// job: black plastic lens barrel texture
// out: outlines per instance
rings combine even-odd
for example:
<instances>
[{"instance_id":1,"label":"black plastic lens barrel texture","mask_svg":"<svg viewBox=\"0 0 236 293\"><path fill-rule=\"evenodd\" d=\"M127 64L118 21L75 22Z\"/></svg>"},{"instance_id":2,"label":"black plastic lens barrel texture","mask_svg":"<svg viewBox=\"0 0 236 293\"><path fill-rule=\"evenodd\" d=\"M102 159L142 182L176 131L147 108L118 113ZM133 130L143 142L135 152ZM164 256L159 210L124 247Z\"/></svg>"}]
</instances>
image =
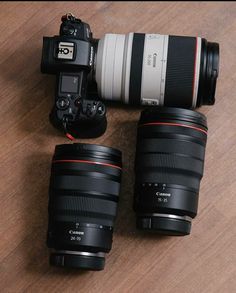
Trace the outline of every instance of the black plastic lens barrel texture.
<instances>
[{"instance_id":1,"label":"black plastic lens barrel texture","mask_svg":"<svg viewBox=\"0 0 236 293\"><path fill-rule=\"evenodd\" d=\"M157 107L154 109L148 109L143 111L138 124L135 169L134 209L137 216L137 228L145 230L150 230L155 231L161 234L174 235L186 235L190 233L191 225L191 221L197 214L200 181L203 175L204 165L205 149L207 138L207 123L204 115L194 111L180 108Z\"/></svg>"},{"instance_id":2,"label":"black plastic lens barrel texture","mask_svg":"<svg viewBox=\"0 0 236 293\"><path fill-rule=\"evenodd\" d=\"M111 250L114 221L116 216L117 206L120 188L122 160L120 151L112 148L98 145L86 144L65 144L56 146L52 164L49 192L49 219L47 241L49 248L52 248L50 259L50 263L53 265L85 269L94 270L103 270L105 262L105 254Z\"/></svg>"}]
</instances>

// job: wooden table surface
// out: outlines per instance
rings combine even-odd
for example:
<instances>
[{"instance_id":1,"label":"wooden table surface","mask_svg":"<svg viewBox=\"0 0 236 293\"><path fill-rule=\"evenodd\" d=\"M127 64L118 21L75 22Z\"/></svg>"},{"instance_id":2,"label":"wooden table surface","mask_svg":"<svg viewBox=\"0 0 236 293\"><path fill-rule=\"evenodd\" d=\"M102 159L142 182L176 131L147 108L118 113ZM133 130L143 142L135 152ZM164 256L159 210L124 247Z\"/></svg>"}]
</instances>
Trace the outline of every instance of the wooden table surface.
<instances>
[{"instance_id":1,"label":"wooden table surface","mask_svg":"<svg viewBox=\"0 0 236 293\"><path fill-rule=\"evenodd\" d=\"M179 292L183 293L196 292L235 292L236 284L236 144L236 4L224 2L178 2L130 2L126 3L104 2L40 2L36 3L16 2L1 2L0 7L0 56L1 70L0 81L1 97L0 120L1 133L0 158L1 201L0 248L0 292L7 292L139 292ZM54 91L54 81L52 77L40 74L40 62L43 36L58 34L61 14L71 11L90 24L95 36L99 38L106 32L127 33L131 31L194 36L198 35L220 43L220 74L217 86L216 105L200 108L199 111L207 115L209 130L204 176L201 183L199 213L193 222L191 235L184 237L166 237L143 235L135 229L135 216L132 210L133 192L133 167L135 147L136 125L141 110L120 106L108 108L108 129L102 137L92 140L83 140L83 142L98 143L119 148L123 151L124 173L112 250L107 257L104 272L80 272L51 267L48 264L48 250L45 244L47 221L48 188L51 158L56 144L70 142L49 124L48 115L53 103Z\"/></svg>"}]
</instances>

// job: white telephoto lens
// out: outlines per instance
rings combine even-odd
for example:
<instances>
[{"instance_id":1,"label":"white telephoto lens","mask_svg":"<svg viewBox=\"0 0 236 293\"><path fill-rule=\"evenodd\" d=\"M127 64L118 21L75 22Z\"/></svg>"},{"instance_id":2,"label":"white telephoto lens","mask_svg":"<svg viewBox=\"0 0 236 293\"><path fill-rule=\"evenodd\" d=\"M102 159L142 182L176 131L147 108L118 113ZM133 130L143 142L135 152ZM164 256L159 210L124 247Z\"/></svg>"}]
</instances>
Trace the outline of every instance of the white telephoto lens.
<instances>
[{"instance_id":1,"label":"white telephoto lens","mask_svg":"<svg viewBox=\"0 0 236 293\"><path fill-rule=\"evenodd\" d=\"M97 84L99 96L104 100L121 101L128 104L185 106L191 108L195 108L197 103L200 70L201 56L201 38L189 37L180 37L156 34L146 34L130 33L128 34L105 34L103 38L99 40L96 58L96 73L95 77Z\"/></svg>"}]
</instances>

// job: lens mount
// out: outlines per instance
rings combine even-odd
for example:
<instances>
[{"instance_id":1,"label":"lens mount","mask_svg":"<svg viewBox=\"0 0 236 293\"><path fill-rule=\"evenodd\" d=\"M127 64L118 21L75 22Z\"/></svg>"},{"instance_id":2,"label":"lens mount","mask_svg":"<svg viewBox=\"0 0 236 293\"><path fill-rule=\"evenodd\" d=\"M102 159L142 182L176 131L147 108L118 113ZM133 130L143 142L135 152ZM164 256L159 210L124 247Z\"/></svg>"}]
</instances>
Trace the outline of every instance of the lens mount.
<instances>
[{"instance_id":1,"label":"lens mount","mask_svg":"<svg viewBox=\"0 0 236 293\"><path fill-rule=\"evenodd\" d=\"M78 251L56 250L51 252L50 259L50 264L56 266L69 268L73 268L89 270L103 270L105 265L105 253L102 252L94 253Z\"/></svg>"},{"instance_id":2,"label":"lens mount","mask_svg":"<svg viewBox=\"0 0 236 293\"><path fill-rule=\"evenodd\" d=\"M187 216L180 216L168 214L155 213L153 214L143 214L137 215L137 219L136 224L137 228L143 230L155 231L155 233L157 233L169 235L180 236L189 235L191 230L191 222L192 218Z\"/></svg>"}]
</instances>

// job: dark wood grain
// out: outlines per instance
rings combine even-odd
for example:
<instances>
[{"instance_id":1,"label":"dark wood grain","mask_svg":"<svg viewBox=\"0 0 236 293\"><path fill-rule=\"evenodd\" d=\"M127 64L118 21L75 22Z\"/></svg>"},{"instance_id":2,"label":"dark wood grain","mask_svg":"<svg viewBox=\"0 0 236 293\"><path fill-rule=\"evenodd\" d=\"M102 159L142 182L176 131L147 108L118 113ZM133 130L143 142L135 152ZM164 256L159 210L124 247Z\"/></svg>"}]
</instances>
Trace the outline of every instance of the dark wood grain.
<instances>
[{"instance_id":1,"label":"dark wood grain","mask_svg":"<svg viewBox=\"0 0 236 293\"><path fill-rule=\"evenodd\" d=\"M0 82L1 96L0 119L1 135L0 156L1 221L0 230L0 292L7 292L129 292L177 292L186 293L211 292L230 293L235 292L236 284L236 136L236 4L232 2L126 2L1 2L0 7ZM77 272L54 268L48 265L48 251L45 244L45 238L47 226L47 206L51 156L56 144L68 142L49 124L48 115L53 102L54 78L40 74L42 36L57 34L61 15L69 11L73 12L90 24L95 36L99 38L106 32L127 33L131 31L183 35L198 35L220 43L221 48L220 63L220 74L217 88L216 103L213 107L202 107L199 111L207 115L209 131L204 177L202 181L200 193L199 213L193 224L191 235L186 237L164 237L142 235L135 228L135 219L132 207L133 166L135 146L136 124L140 111L120 105L108 108L108 128L106 134L97 139L84 141L116 147L123 151L124 172L122 188L112 250L107 257L105 270L100 272Z\"/></svg>"}]
</instances>

